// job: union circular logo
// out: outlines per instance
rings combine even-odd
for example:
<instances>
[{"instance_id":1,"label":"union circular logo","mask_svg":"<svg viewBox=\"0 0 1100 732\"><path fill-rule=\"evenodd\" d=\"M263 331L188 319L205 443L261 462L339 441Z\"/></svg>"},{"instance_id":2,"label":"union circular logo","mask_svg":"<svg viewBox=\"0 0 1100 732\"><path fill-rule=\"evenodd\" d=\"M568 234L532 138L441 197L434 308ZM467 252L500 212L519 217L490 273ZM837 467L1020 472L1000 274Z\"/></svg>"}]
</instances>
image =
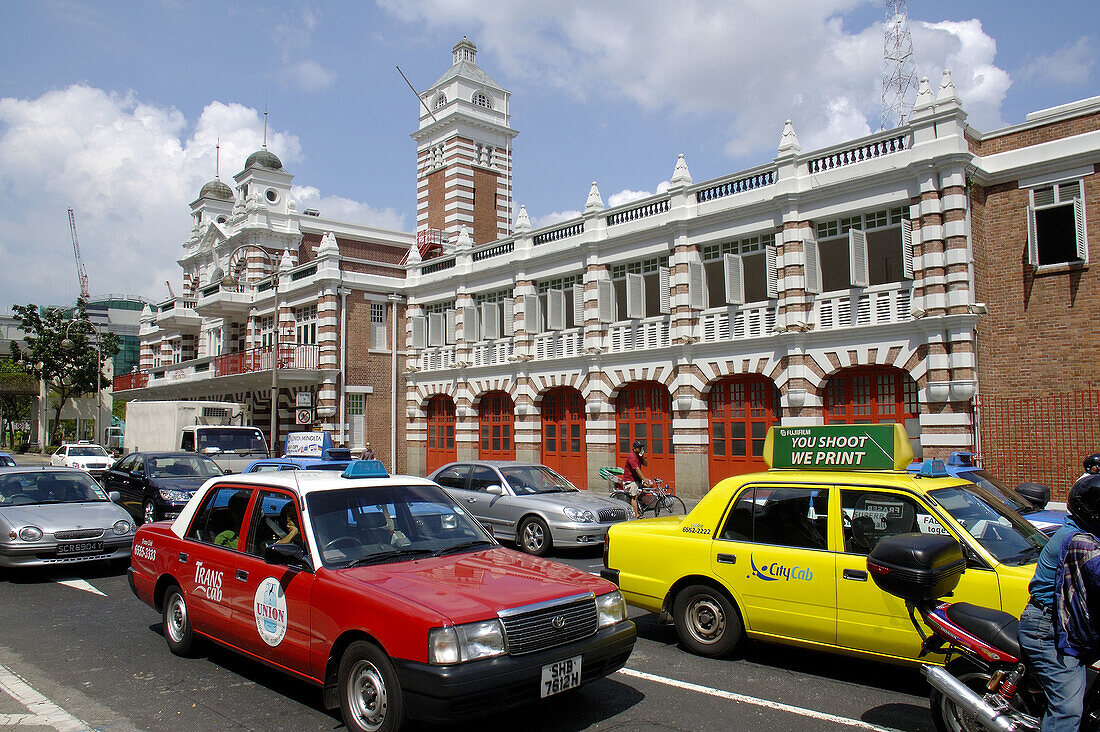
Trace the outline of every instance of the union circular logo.
<instances>
[{"instance_id":1,"label":"union circular logo","mask_svg":"<svg viewBox=\"0 0 1100 732\"><path fill-rule=\"evenodd\" d=\"M276 578L268 577L261 581L256 591L254 599L254 615L257 629L261 638L270 646L278 646L285 636L287 625L287 615L285 598L282 587Z\"/></svg>"}]
</instances>

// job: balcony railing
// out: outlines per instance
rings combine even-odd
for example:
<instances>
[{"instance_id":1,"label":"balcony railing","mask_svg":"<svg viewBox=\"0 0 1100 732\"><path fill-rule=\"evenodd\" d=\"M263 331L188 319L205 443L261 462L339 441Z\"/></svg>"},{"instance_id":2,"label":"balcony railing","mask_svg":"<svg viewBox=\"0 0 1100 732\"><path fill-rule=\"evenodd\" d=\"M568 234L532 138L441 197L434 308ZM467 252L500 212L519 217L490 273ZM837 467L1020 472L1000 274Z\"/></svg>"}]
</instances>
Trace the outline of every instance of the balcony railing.
<instances>
[{"instance_id":1,"label":"balcony railing","mask_svg":"<svg viewBox=\"0 0 1100 732\"><path fill-rule=\"evenodd\" d=\"M913 319L910 311L912 288L911 282L885 284L858 290L830 292L817 296L815 303L815 329L824 330L856 326L903 322Z\"/></svg>"},{"instance_id":2,"label":"balcony railing","mask_svg":"<svg viewBox=\"0 0 1100 732\"><path fill-rule=\"evenodd\" d=\"M573 357L579 355L583 352L584 335L582 327L564 331L553 331L541 333L534 336L534 349L535 359L547 359Z\"/></svg>"},{"instance_id":3,"label":"balcony railing","mask_svg":"<svg viewBox=\"0 0 1100 732\"><path fill-rule=\"evenodd\" d=\"M701 316L702 332L702 342L710 343L749 338L763 337L771 335L776 317L776 308L771 302L762 302L705 311Z\"/></svg>"},{"instance_id":4,"label":"balcony railing","mask_svg":"<svg viewBox=\"0 0 1100 732\"><path fill-rule=\"evenodd\" d=\"M145 387L148 383L149 379L149 372L138 372L120 375L113 378L113 391L116 392L141 388Z\"/></svg>"},{"instance_id":5,"label":"balcony railing","mask_svg":"<svg viewBox=\"0 0 1100 732\"><path fill-rule=\"evenodd\" d=\"M453 368L457 365L456 356L456 349L453 345L447 347L430 349L422 352L420 356L420 369L424 371L440 370Z\"/></svg>"},{"instance_id":6,"label":"balcony railing","mask_svg":"<svg viewBox=\"0 0 1100 732\"><path fill-rule=\"evenodd\" d=\"M507 363L514 352L514 341L510 338L478 343L471 347L471 366L483 366Z\"/></svg>"},{"instance_id":7,"label":"balcony railing","mask_svg":"<svg viewBox=\"0 0 1100 732\"><path fill-rule=\"evenodd\" d=\"M661 315L655 317L612 324L609 328L609 334L610 352L623 352L668 347L670 343L670 319L668 315Z\"/></svg>"},{"instance_id":8,"label":"balcony railing","mask_svg":"<svg viewBox=\"0 0 1100 732\"><path fill-rule=\"evenodd\" d=\"M273 346L267 346L219 356L214 359L213 376L223 376L266 371L272 370ZM278 349L278 369L320 369L320 347L316 345L290 344L279 344Z\"/></svg>"}]
</instances>

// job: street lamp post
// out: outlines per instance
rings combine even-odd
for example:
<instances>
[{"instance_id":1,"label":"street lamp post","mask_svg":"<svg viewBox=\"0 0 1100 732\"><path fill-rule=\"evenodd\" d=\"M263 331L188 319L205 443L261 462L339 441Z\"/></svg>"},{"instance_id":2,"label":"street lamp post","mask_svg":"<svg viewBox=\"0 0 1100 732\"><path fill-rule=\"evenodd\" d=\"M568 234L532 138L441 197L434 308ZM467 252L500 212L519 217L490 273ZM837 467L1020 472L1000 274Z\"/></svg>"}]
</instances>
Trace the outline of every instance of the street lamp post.
<instances>
[{"instance_id":1,"label":"street lamp post","mask_svg":"<svg viewBox=\"0 0 1100 732\"><path fill-rule=\"evenodd\" d=\"M68 350L74 346L73 341L68 337L70 328L74 325L87 323L94 335L94 343L96 351L97 362L96 385L96 414L94 424L95 435L93 441L97 444L102 444L101 435L101 392L102 370L101 345L101 335L93 323L89 320L74 319L66 326L65 337L62 341L62 347Z\"/></svg>"},{"instance_id":2,"label":"street lamp post","mask_svg":"<svg viewBox=\"0 0 1100 732\"><path fill-rule=\"evenodd\" d=\"M225 287L234 287L240 284L237 278L231 274L233 258L246 249L253 249L260 252L273 266L272 280L274 292L272 357L271 368L271 411L269 432L270 436L269 450L274 455L276 451L278 400L278 356L280 335L279 318L279 257L256 244L246 243L238 246L230 253L227 262L229 271L222 273L220 267L216 267L213 279Z\"/></svg>"}]
</instances>

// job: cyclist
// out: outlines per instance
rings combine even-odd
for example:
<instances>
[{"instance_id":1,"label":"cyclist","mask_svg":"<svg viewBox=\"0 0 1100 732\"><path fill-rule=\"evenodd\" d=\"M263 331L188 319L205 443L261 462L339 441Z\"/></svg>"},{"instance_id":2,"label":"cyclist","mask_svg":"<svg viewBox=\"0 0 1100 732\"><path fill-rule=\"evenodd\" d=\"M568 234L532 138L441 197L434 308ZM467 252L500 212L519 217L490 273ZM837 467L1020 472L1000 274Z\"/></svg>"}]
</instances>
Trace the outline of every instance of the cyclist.
<instances>
[{"instance_id":1,"label":"cyclist","mask_svg":"<svg viewBox=\"0 0 1100 732\"><path fill-rule=\"evenodd\" d=\"M642 516L639 498L643 489L652 485L653 481L645 477L641 468L647 464L645 455L646 451L645 443L637 438L632 444L631 453L627 456L624 467L623 482L636 516Z\"/></svg>"}]
</instances>

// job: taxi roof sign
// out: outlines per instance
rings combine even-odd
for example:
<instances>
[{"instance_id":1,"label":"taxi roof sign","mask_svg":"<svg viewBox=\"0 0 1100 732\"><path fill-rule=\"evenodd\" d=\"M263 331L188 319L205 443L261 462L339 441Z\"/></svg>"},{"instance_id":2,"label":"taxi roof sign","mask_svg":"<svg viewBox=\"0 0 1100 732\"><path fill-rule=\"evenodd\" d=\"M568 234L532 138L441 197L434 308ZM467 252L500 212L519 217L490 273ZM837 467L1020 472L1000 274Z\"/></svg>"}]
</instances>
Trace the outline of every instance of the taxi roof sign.
<instances>
[{"instance_id":1,"label":"taxi roof sign","mask_svg":"<svg viewBox=\"0 0 1100 732\"><path fill-rule=\"evenodd\" d=\"M914 457L908 436L901 424L866 424L793 427L771 427L766 438L763 457L769 468L793 468L807 470L905 470Z\"/></svg>"}]
</instances>

